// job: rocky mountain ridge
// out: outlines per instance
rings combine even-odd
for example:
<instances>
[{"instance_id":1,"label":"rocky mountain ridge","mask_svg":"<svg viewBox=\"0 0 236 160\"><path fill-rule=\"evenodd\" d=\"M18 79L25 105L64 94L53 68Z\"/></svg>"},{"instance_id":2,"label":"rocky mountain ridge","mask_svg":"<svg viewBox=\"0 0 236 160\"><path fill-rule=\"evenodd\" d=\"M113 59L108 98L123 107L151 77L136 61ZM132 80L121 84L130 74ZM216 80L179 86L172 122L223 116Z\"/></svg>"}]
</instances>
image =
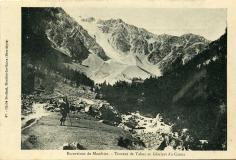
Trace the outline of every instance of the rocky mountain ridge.
<instances>
[{"instance_id":1,"label":"rocky mountain ridge","mask_svg":"<svg viewBox=\"0 0 236 160\"><path fill-rule=\"evenodd\" d=\"M120 51L125 54L133 54L137 56L142 60L142 59L147 57L148 61L153 64L158 65L163 72L167 71L168 65L172 64L176 59L180 58L183 66L185 64L195 56L205 49L210 42L210 41L205 39L204 37L192 34L191 33L180 36L174 36L165 34L157 35L153 34L142 28L137 27L126 23L120 19L111 19L109 20L98 20L97 23L98 28L104 33L109 35L108 37L108 41L112 47Z\"/></svg>"},{"instance_id":2,"label":"rocky mountain ridge","mask_svg":"<svg viewBox=\"0 0 236 160\"><path fill-rule=\"evenodd\" d=\"M86 75L97 83L107 82L113 84L118 81L124 81L131 82L133 78L145 79L151 76L159 76L164 73L169 72L175 68L185 64L196 55L206 48L209 43L209 41L200 36L188 34L179 37L168 35L156 35L146 30L126 23L120 19L98 20L92 17L88 18L81 18L78 22L67 14L62 8L39 8L35 9L27 8L25 17L29 23L25 30L26 34L23 44L31 44L31 50L24 53L25 57L32 58L38 61L36 57L44 58L46 64L65 66L82 73ZM37 47L42 49L35 50ZM53 59L56 61L49 60Z\"/></svg>"},{"instance_id":3,"label":"rocky mountain ridge","mask_svg":"<svg viewBox=\"0 0 236 160\"><path fill-rule=\"evenodd\" d=\"M68 56L76 60L80 61L84 59L91 53L97 54L100 57L105 60L109 59L104 53L103 49L97 44L93 37L91 37L84 28L80 25L61 8L42 8L32 9L28 8L28 13L31 13L27 16L30 18L32 17L37 18L36 23L31 26L36 32L41 32L46 35L48 39L51 43L51 47Z\"/></svg>"},{"instance_id":4,"label":"rocky mountain ridge","mask_svg":"<svg viewBox=\"0 0 236 160\"><path fill-rule=\"evenodd\" d=\"M156 35L142 28L139 28L133 25L129 25L120 19L98 20L93 17L88 18L80 18L78 21L88 32L92 37L95 37L97 43L101 45L105 52L105 53L112 59L104 63L110 67L108 68L113 68L118 71L115 75L103 70L99 70L95 73L96 77L92 77L95 81L99 81L101 82L105 80L109 83L113 84L115 81L119 81L123 80L126 81L131 82L133 78L138 78L145 79L151 76L159 76L166 72L170 72L176 68L180 66L184 65L194 57L206 48L210 41L207 40L203 37L197 35L191 34L186 34L179 37L165 34L161 35ZM133 72L126 73L129 68L133 68ZM102 73L102 78L99 80L95 79ZM124 67L117 67L117 65L112 65L115 63ZM103 68L103 65L99 65Z\"/></svg>"}]
</instances>

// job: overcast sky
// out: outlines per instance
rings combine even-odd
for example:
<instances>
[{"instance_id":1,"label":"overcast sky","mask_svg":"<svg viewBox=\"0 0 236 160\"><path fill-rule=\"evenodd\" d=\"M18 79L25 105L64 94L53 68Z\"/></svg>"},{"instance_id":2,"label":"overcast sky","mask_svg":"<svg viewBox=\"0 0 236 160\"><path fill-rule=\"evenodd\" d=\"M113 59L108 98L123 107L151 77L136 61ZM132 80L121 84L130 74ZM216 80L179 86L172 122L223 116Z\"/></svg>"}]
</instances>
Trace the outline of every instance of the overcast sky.
<instances>
[{"instance_id":1,"label":"overcast sky","mask_svg":"<svg viewBox=\"0 0 236 160\"><path fill-rule=\"evenodd\" d=\"M137 8L76 8L64 8L67 13L71 16L76 19L80 16L85 17L94 17L99 19L103 19L120 18L127 23L135 25L135 26L144 28L151 32L158 34L163 34L180 35L188 33L192 33L196 34L201 35L210 40L215 40L221 36L225 32L226 24L226 9L173 9Z\"/></svg>"}]
</instances>

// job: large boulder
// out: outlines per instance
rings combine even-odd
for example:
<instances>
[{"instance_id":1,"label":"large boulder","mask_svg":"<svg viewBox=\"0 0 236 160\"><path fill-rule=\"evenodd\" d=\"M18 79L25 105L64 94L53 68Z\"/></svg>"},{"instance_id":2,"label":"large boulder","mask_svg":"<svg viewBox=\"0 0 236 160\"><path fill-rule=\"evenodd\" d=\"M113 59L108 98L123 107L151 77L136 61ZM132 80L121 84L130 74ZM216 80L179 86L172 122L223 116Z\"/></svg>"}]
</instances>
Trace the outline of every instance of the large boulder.
<instances>
[{"instance_id":1,"label":"large boulder","mask_svg":"<svg viewBox=\"0 0 236 160\"><path fill-rule=\"evenodd\" d=\"M101 114L101 119L103 119L105 124L106 123L113 125L118 125L121 121L121 116L119 112L113 107L109 105L103 105L99 110L99 111Z\"/></svg>"},{"instance_id":2,"label":"large boulder","mask_svg":"<svg viewBox=\"0 0 236 160\"><path fill-rule=\"evenodd\" d=\"M119 137L118 140L118 146L133 150L136 149L143 149L145 148L145 144L140 140L132 137Z\"/></svg>"},{"instance_id":3,"label":"large boulder","mask_svg":"<svg viewBox=\"0 0 236 160\"><path fill-rule=\"evenodd\" d=\"M111 125L115 125L115 126L119 124L120 123L122 119L121 118L121 114L112 106L108 103L102 102L101 103L88 106L87 107L86 112L90 115L101 120L103 120L103 123Z\"/></svg>"}]
</instances>

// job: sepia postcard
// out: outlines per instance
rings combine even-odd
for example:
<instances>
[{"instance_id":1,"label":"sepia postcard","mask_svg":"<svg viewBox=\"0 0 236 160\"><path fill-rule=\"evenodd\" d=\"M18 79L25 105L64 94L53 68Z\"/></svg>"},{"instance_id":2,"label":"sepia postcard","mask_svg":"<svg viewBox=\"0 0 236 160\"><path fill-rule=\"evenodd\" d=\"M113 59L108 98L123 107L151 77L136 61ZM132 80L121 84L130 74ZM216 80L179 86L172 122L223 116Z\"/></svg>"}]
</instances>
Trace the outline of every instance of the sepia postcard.
<instances>
[{"instance_id":1,"label":"sepia postcard","mask_svg":"<svg viewBox=\"0 0 236 160\"><path fill-rule=\"evenodd\" d=\"M236 159L236 118L235 114L236 98L236 44L236 6L233 0L218 1L214 0L146 0L133 1L103 0L74 0L62 1L38 0L28 1L0 1L0 38L1 42L0 67L0 145L0 159L6 160L45 159L138 159Z\"/></svg>"}]
</instances>

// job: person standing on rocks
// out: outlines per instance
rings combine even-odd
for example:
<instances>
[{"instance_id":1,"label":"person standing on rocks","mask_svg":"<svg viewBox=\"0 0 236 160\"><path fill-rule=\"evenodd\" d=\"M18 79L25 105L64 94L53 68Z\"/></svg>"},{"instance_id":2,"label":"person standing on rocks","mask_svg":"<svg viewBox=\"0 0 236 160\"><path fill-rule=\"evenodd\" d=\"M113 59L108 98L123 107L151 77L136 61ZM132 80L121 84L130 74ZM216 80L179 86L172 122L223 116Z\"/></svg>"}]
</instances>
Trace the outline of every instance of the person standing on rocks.
<instances>
[{"instance_id":1,"label":"person standing on rocks","mask_svg":"<svg viewBox=\"0 0 236 160\"><path fill-rule=\"evenodd\" d=\"M60 111L62 116L60 120L60 125L65 125L66 118L69 113L70 109L69 108L69 103L67 99L67 97L64 97L62 101L61 102L60 107Z\"/></svg>"}]
</instances>

